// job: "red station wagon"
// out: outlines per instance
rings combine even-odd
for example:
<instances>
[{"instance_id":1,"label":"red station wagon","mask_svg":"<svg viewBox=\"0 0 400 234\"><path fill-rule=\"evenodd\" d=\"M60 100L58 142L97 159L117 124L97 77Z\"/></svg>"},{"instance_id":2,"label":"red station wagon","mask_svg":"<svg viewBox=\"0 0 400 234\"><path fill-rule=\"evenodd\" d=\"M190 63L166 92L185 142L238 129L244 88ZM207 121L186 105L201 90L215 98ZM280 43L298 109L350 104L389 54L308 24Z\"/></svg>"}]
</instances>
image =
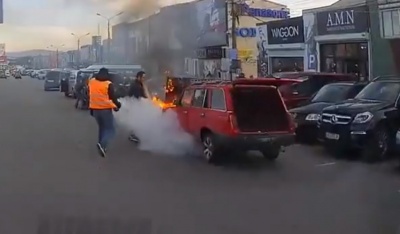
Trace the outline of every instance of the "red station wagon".
<instances>
[{"instance_id":1,"label":"red station wagon","mask_svg":"<svg viewBox=\"0 0 400 234\"><path fill-rule=\"evenodd\" d=\"M294 140L295 125L291 115L288 112L281 96L277 88L281 83L285 83L285 80L273 79L239 79L234 81L214 81L195 83L188 86L184 89L180 98L175 101L175 109L178 115L181 126L188 132L202 142L203 148L203 154L206 160L211 163L217 162L225 156L229 156L229 152L244 152L250 150L260 150L267 160L275 160L279 155L283 147L292 144Z\"/></svg>"}]
</instances>

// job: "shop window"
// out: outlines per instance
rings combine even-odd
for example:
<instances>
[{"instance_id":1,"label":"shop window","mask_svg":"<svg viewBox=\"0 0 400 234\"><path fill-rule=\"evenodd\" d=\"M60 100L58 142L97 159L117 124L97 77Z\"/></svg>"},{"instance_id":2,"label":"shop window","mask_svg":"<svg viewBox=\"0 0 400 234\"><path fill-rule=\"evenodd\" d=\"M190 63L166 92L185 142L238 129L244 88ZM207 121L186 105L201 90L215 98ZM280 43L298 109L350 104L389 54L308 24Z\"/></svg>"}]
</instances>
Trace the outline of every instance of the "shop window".
<instances>
[{"instance_id":1,"label":"shop window","mask_svg":"<svg viewBox=\"0 0 400 234\"><path fill-rule=\"evenodd\" d=\"M346 44L337 44L336 47L336 57L346 57Z\"/></svg>"},{"instance_id":2,"label":"shop window","mask_svg":"<svg viewBox=\"0 0 400 234\"><path fill-rule=\"evenodd\" d=\"M395 36L400 36L400 16L399 9L390 9L392 10L387 10L381 11L381 19L382 36L386 38L397 37Z\"/></svg>"},{"instance_id":3,"label":"shop window","mask_svg":"<svg viewBox=\"0 0 400 234\"><path fill-rule=\"evenodd\" d=\"M283 72L303 71L304 69L304 58L302 57L274 57L276 58L271 58L272 68L272 73Z\"/></svg>"},{"instance_id":4,"label":"shop window","mask_svg":"<svg viewBox=\"0 0 400 234\"><path fill-rule=\"evenodd\" d=\"M392 11L392 17L393 31L393 35L400 35L400 17L398 9L397 11Z\"/></svg>"},{"instance_id":5,"label":"shop window","mask_svg":"<svg viewBox=\"0 0 400 234\"><path fill-rule=\"evenodd\" d=\"M336 45L328 44L326 45L321 45L321 53L325 55L323 56L330 57L334 57L336 49Z\"/></svg>"},{"instance_id":6,"label":"shop window","mask_svg":"<svg viewBox=\"0 0 400 234\"><path fill-rule=\"evenodd\" d=\"M357 58L357 57L359 54L358 47L359 49L360 44L356 43L352 43L350 44L346 44L345 53L346 53L345 57L348 58Z\"/></svg>"},{"instance_id":7,"label":"shop window","mask_svg":"<svg viewBox=\"0 0 400 234\"><path fill-rule=\"evenodd\" d=\"M369 75L368 48L368 43L348 43L346 44L337 44L335 54L337 56L332 56L325 54L326 50L325 48L326 46L330 47L332 45L321 45L321 72L342 73L353 74L358 76L363 79L367 79Z\"/></svg>"}]
</instances>

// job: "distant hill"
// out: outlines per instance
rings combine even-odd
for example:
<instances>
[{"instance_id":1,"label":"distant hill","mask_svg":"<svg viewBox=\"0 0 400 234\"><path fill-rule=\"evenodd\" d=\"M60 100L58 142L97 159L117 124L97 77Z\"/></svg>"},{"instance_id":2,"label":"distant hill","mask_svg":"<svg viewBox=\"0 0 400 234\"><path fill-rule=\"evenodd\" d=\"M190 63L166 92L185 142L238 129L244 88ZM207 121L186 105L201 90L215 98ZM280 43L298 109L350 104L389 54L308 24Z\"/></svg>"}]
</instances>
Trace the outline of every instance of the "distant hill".
<instances>
[{"instance_id":1,"label":"distant hill","mask_svg":"<svg viewBox=\"0 0 400 234\"><path fill-rule=\"evenodd\" d=\"M19 58L17 57L34 56L43 55L47 55L52 51L48 50L28 50L28 51L10 52L6 52L8 57Z\"/></svg>"}]
</instances>

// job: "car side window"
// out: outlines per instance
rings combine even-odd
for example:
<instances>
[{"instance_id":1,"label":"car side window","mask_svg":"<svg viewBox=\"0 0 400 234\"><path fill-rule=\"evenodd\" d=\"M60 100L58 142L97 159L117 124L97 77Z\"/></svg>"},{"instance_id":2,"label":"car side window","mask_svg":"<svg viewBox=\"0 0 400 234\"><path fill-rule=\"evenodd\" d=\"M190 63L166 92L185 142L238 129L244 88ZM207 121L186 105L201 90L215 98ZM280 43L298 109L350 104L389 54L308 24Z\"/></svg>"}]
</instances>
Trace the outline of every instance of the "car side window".
<instances>
[{"instance_id":1,"label":"car side window","mask_svg":"<svg viewBox=\"0 0 400 234\"><path fill-rule=\"evenodd\" d=\"M211 92L211 109L218 110L226 110L226 106L224 93L222 89L213 89Z\"/></svg>"},{"instance_id":2,"label":"car side window","mask_svg":"<svg viewBox=\"0 0 400 234\"><path fill-rule=\"evenodd\" d=\"M192 106L195 107L203 108L205 103L206 93L206 89L196 89L194 93L193 101Z\"/></svg>"},{"instance_id":3,"label":"car side window","mask_svg":"<svg viewBox=\"0 0 400 234\"><path fill-rule=\"evenodd\" d=\"M193 91L192 89L189 89L185 90L181 99L181 103L180 101L181 106L186 107L192 106L191 105L192 103Z\"/></svg>"},{"instance_id":4,"label":"car side window","mask_svg":"<svg viewBox=\"0 0 400 234\"><path fill-rule=\"evenodd\" d=\"M314 92L313 91L311 79L308 79L293 85L292 90L293 88L293 94L294 92L297 96L304 97L308 97L312 95L313 95Z\"/></svg>"}]
</instances>

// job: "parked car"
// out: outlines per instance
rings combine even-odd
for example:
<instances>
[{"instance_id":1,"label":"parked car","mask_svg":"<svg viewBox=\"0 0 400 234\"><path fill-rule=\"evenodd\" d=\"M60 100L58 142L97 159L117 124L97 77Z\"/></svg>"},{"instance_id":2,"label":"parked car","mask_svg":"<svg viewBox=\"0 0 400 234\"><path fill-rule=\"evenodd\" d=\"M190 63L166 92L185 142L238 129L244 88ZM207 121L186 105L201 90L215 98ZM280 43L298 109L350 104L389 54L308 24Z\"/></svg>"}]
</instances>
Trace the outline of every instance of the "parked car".
<instances>
[{"instance_id":1,"label":"parked car","mask_svg":"<svg viewBox=\"0 0 400 234\"><path fill-rule=\"evenodd\" d=\"M14 78L17 79L22 79L22 77L21 72L17 70L17 71L14 72Z\"/></svg>"},{"instance_id":2,"label":"parked car","mask_svg":"<svg viewBox=\"0 0 400 234\"><path fill-rule=\"evenodd\" d=\"M260 150L267 160L275 160L280 154L282 147L290 145L294 142L294 136L295 126L292 117L289 113L276 86L281 82L276 79L239 79L231 82L227 81L202 82L192 84L184 88L181 98L175 101L176 107L173 108L177 113L180 123L183 128L197 139L202 142L203 148L203 155L207 162L212 163L219 162L225 156L230 156L229 152L244 152L250 150Z\"/></svg>"},{"instance_id":3,"label":"parked car","mask_svg":"<svg viewBox=\"0 0 400 234\"><path fill-rule=\"evenodd\" d=\"M349 99L354 98L368 83L350 82L342 82L336 83L328 84L321 88L308 102L308 104L303 106L292 109L289 111L293 116L295 120L296 124L296 138L301 142L314 143L317 139L317 121L320 119L322 110L327 107L339 102Z\"/></svg>"},{"instance_id":4,"label":"parked car","mask_svg":"<svg viewBox=\"0 0 400 234\"><path fill-rule=\"evenodd\" d=\"M37 73L37 78L40 80L45 80L47 72L48 72L48 70L42 69L43 70L39 70Z\"/></svg>"},{"instance_id":5,"label":"parked car","mask_svg":"<svg viewBox=\"0 0 400 234\"><path fill-rule=\"evenodd\" d=\"M297 107L306 104L309 99L325 85L331 83L346 81L358 81L358 77L348 74L323 73L315 72L283 72L274 74L275 79L280 79L297 80L298 82L291 83L284 85L280 86L279 89L285 101L286 105L289 109Z\"/></svg>"},{"instance_id":6,"label":"parked car","mask_svg":"<svg viewBox=\"0 0 400 234\"><path fill-rule=\"evenodd\" d=\"M399 100L400 88L400 77L379 77L366 86L354 99L350 99L323 109L319 123L319 139L324 142L325 147L330 151L335 153L338 156L342 156L341 152L350 149L355 149L359 150L363 159L368 162L373 162L383 160L388 156L388 152L395 147L396 139L396 134L400 125L400 104Z\"/></svg>"},{"instance_id":7,"label":"parked car","mask_svg":"<svg viewBox=\"0 0 400 234\"><path fill-rule=\"evenodd\" d=\"M62 71L54 70L50 70L52 71L48 71L46 74L44 85L44 90L47 91L55 90L59 91L60 89L61 82L62 78L70 74L67 73Z\"/></svg>"},{"instance_id":8,"label":"parked car","mask_svg":"<svg viewBox=\"0 0 400 234\"><path fill-rule=\"evenodd\" d=\"M68 70L65 70L65 68L62 72L60 86L60 92L63 92L64 94L64 96L69 97L70 95L68 91L69 91L69 81L71 74L72 73Z\"/></svg>"},{"instance_id":9,"label":"parked car","mask_svg":"<svg viewBox=\"0 0 400 234\"><path fill-rule=\"evenodd\" d=\"M0 78L3 79L7 79L6 71L4 70L0 70Z\"/></svg>"}]
</instances>

